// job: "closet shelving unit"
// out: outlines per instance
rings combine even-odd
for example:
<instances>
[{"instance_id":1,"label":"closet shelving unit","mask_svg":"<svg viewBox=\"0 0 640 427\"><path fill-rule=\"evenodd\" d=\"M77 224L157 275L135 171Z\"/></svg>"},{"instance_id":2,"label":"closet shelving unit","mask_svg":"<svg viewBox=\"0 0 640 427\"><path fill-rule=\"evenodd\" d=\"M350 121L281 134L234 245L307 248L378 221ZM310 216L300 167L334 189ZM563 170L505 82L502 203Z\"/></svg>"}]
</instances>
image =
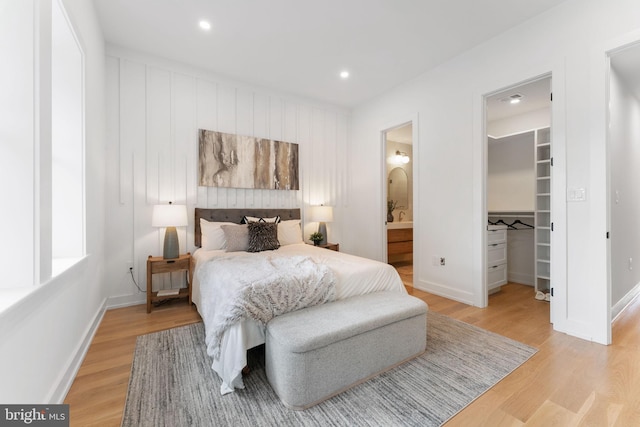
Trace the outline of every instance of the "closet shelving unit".
<instances>
[{"instance_id":1,"label":"closet shelving unit","mask_svg":"<svg viewBox=\"0 0 640 427\"><path fill-rule=\"evenodd\" d=\"M548 292L551 288L551 191L552 169L551 142L550 127L536 130L535 142L536 199L535 210L535 291Z\"/></svg>"}]
</instances>

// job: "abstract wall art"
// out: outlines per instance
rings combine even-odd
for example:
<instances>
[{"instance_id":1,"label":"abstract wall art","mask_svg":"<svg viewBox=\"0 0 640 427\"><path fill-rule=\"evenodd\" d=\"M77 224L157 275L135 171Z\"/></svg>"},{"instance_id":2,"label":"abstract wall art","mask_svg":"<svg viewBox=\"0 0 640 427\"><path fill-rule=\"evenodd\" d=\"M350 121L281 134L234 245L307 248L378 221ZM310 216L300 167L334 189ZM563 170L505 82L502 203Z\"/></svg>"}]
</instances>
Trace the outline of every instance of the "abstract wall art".
<instances>
[{"instance_id":1,"label":"abstract wall art","mask_svg":"<svg viewBox=\"0 0 640 427\"><path fill-rule=\"evenodd\" d=\"M298 144L219 132L199 129L199 186L257 189L299 190L299 169Z\"/></svg>"}]
</instances>

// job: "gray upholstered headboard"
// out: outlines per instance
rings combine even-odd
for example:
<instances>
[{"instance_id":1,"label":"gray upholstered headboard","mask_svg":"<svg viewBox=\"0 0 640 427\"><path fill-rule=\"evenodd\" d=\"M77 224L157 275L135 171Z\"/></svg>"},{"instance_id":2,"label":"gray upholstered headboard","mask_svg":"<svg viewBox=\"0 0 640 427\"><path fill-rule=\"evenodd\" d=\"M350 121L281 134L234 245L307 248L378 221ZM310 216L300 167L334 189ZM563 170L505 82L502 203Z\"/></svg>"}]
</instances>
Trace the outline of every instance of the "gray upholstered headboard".
<instances>
[{"instance_id":1,"label":"gray upholstered headboard","mask_svg":"<svg viewBox=\"0 0 640 427\"><path fill-rule=\"evenodd\" d=\"M301 213L299 208L289 209L213 209L195 208L195 215L194 240L196 248L201 246L201 240L200 217L208 221L217 222L230 222L239 224L244 216L265 217L271 217L279 215L282 220L301 219Z\"/></svg>"}]
</instances>

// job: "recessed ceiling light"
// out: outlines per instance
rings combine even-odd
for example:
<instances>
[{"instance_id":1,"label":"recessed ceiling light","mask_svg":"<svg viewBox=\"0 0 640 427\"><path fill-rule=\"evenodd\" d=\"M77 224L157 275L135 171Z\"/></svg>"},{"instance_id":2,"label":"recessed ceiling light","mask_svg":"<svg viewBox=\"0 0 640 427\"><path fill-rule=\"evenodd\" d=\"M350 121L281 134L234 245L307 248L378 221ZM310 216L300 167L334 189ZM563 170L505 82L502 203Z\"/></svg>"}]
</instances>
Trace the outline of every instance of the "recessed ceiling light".
<instances>
[{"instance_id":1,"label":"recessed ceiling light","mask_svg":"<svg viewBox=\"0 0 640 427\"><path fill-rule=\"evenodd\" d=\"M201 20L199 23L200 28L207 31L211 29L211 25L208 21L204 20Z\"/></svg>"},{"instance_id":2,"label":"recessed ceiling light","mask_svg":"<svg viewBox=\"0 0 640 427\"><path fill-rule=\"evenodd\" d=\"M340 77L343 79L345 79L349 77L349 72L345 70L340 73Z\"/></svg>"},{"instance_id":3,"label":"recessed ceiling light","mask_svg":"<svg viewBox=\"0 0 640 427\"><path fill-rule=\"evenodd\" d=\"M517 104L521 102L524 97L521 93L516 93L504 98L499 99L502 102L507 102L511 104Z\"/></svg>"}]
</instances>

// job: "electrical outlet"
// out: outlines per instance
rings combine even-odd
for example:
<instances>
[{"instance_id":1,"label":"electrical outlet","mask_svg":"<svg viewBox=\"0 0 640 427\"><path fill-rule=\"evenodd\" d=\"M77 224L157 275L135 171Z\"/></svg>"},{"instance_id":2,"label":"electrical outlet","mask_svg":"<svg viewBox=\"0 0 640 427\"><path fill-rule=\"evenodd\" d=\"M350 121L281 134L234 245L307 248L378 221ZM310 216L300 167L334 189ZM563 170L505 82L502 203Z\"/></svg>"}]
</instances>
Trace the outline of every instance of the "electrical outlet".
<instances>
[{"instance_id":1,"label":"electrical outlet","mask_svg":"<svg viewBox=\"0 0 640 427\"><path fill-rule=\"evenodd\" d=\"M127 261L125 262L126 266L126 271L128 272L132 270L134 266L132 261Z\"/></svg>"},{"instance_id":2,"label":"electrical outlet","mask_svg":"<svg viewBox=\"0 0 640 427\"><path fill-rule=\"evenodd\" d=\"M445 266L445 262L446 263L445 257L440 257L440 266Z\"/></svg>"}]
</instances>

